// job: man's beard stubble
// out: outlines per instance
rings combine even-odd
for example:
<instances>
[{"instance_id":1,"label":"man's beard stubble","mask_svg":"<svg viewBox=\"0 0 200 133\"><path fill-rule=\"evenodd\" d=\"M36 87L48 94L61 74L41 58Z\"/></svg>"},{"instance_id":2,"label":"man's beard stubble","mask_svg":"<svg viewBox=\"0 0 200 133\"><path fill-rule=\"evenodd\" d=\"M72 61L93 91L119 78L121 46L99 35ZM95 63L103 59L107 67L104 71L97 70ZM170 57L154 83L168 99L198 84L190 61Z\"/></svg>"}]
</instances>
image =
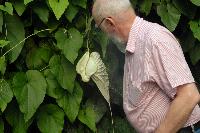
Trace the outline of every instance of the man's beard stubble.
<instances>
[{"instance_id":1,"label":"man's beard stubble","mask_svg":"<svg viewBox=\"0 0 200 133\"><path fill-rule=\"evenodd\" d=\"M119 37L115 35L110 35L109 37L110 39L117 47L121 52L125 53L126 43L128 43Z\"/></svg>"}]
</instances>

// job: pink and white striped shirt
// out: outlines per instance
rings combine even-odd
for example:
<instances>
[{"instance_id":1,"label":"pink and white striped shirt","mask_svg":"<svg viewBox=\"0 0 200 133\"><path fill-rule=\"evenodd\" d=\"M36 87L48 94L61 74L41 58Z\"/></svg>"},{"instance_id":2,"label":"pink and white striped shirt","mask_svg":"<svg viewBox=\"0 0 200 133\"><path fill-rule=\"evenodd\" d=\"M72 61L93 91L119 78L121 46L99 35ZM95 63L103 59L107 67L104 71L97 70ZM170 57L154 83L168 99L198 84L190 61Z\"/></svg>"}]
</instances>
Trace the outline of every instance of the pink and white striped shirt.
<instances>
[{"instance_id":1,"label":"pink and white striped shirt","mask_svg":"<svg viewBox=\"0 0 200 133\"><path fill-rule=\"evenodd\" d=\"M177 89L176 87L183 84L195 82L191 72L185 59L181 46L172 33L162 26L158 24L149 22L137 16L134 22L130 31L128 42L126 48L125 58L123 88L123 105L124 111L128 120L131 124L138 132L143 133L153 133L162 121L166 114L171 102L175 97ZM199 105L196 105L191 115L187 121L184 126L185 127L200 121L200 110Z\"/></svg>"}]
</instances>

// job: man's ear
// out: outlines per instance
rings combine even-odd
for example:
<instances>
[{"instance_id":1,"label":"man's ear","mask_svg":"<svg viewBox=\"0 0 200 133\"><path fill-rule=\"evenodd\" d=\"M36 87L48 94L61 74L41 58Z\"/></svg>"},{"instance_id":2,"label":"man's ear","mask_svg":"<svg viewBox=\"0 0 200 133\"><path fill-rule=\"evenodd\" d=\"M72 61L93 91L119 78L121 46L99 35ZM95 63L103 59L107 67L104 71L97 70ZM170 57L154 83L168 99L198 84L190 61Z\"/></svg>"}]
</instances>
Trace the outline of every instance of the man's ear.
<instances>
[{"instance_id":1,"label":"man's ear","mask_svg":"<svg viewBox=\"0 0 200 133\"><path fill-rule=\"evenodd\" d=\"M112 17L107 17L105 20L106 26L107 24L107 29L110 29L108 30L112 32L115 31L116 25L116 24Z\"/></svg>"}]
</instances>

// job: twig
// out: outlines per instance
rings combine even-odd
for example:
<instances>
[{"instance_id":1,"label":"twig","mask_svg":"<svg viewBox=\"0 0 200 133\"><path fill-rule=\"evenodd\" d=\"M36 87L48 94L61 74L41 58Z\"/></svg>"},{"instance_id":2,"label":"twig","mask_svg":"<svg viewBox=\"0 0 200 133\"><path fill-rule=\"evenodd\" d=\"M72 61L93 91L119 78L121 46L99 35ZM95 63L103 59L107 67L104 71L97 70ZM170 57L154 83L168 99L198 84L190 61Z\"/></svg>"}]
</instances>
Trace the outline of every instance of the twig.
<instances>
[{"instance_id":1,"label":"twig","mask_svg":"<svg viewBox=\"0 0 200 133\"><path fill-rule=\"evenodd\" d=\"M21 41L13 47L4 53L3 56L5 56L7 54L19 45L29 38L41 32L48 31L52 29L43 29L45 30L41 30L35 33L30 35Z\"/></svg>"}]
</instances>

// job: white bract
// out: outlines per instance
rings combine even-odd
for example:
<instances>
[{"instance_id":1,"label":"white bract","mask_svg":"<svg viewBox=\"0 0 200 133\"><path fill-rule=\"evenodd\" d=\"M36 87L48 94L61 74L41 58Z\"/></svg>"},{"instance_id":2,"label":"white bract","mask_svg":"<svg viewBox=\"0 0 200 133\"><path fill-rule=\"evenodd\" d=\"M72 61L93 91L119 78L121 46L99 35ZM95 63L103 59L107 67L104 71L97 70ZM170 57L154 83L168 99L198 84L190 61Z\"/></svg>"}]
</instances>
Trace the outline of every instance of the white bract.
<instances>
[{"instance_id":1,"label":"white bract","mask_svg":"<svg viewBox=\"0 0 200 133\"><path fill-rule=\"evenodd\" d=\"M108 76L105 65L104 64L100 57L100 54L96 52L92 52L91 55L88 50L79 61L76 67L76 69L77 73L81 75L83 81L85 82L89 82L90 78L95 82L101 93L109 104L110 104L109 87L109 81Z\"/></svg>"},{"instance_id":2,"label":"white bract","mask_svg":"<svg viewBox=\"0 0 200 133\"><path fill-rule=\"evenodd\" d=\"M91 55L88 50L79 61L77 64L76 69L77 73L81 75L83 81L85 82L89 82L90 78L95 82L101 93L104 97L108 103L109 105L111 116L112 119L112 114L110 102L109 87L109 80L105 65L104 64L100 57L100 54L96 52L92 52ZM112 120L112 125L113 123L113 118ZM113 128L113 133L114 133L114 129Z\"/></svg>"},{"instance_id":3,"label":"white bract","mask_svg":"<svg viewBox=\"0 0 200 133\"><path fill-rule=\"evenodd\" d=\"M85 70L87 69L85 69L89 60L89 51L85 53L82 57L77 64L76 69L77 73L79 73L81 75L82 79L84 82L88 82L90 78L91 77L86 76L86 71Z\"/></svg>"}]
</instances>

